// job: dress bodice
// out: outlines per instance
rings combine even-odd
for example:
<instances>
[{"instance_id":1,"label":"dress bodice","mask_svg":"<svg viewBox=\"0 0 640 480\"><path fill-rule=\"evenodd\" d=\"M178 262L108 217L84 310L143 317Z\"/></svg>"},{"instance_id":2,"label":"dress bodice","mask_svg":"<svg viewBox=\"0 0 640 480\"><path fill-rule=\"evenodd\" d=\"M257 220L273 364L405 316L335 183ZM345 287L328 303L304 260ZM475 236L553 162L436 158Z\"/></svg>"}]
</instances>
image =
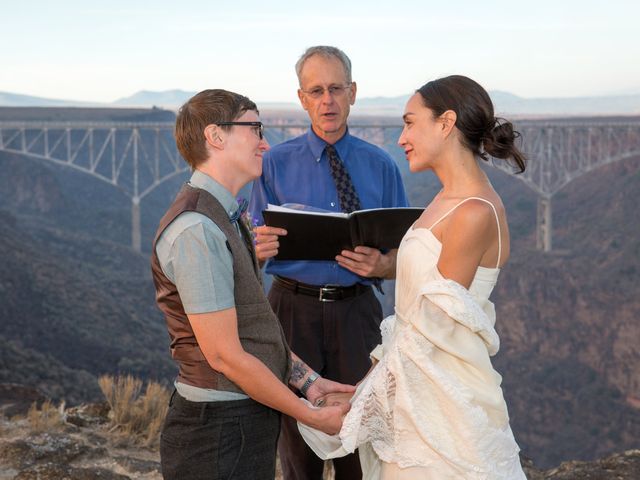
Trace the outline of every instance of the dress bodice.
<instances>
[{"instance_id":1,"label":"dress bodice","mask_svg":"<svg viewBox=\"0 0 640 480\"><path fill-rule=\"evenodd\" d=\"M442 246L430 229L411 227L403 238L400 245L397 258L397 272L395 296L396 300L396 310L401 313L408 314L418 298L418 292L426 282L443 279L436 267L439 259ZM479 305L488 315L490 319L494 320L493 304L488 300L497 281L500 269L479 266L468 290Z\"/></svg>"}]
</instances>

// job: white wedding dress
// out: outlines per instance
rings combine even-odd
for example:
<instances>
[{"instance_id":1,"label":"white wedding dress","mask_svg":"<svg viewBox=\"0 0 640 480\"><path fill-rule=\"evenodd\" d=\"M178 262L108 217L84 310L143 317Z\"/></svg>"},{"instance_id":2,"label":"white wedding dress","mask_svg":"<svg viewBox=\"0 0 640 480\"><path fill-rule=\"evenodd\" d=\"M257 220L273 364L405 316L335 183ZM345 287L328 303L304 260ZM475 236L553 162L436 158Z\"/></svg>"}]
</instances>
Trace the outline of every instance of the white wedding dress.
<instances>
[{"instance_id":1,"label":"white wedding dress","mask_svg":"<svg viewBox=\"0 0 640 480\"><path fill-rule=\"evenodd\" d=\"M494 328L495 310L489 299L500 269L479 267L469 289L443 277L436 268L442 245L428 228L412 228L404 236L397 256L396 313L385 319L381 325L383 343L371 354L380 361L359 386L339 434L333 437L299 424L302 435L313 450L322 458L340 457L359 449L365 479L415 479L526 480L519 461L518 448L509 425L508 415L501 388L501 377L492 367L490 359L499 349L499 338ZM457 206L433 224L432 228Z\"/></svg>"}]
</instances>

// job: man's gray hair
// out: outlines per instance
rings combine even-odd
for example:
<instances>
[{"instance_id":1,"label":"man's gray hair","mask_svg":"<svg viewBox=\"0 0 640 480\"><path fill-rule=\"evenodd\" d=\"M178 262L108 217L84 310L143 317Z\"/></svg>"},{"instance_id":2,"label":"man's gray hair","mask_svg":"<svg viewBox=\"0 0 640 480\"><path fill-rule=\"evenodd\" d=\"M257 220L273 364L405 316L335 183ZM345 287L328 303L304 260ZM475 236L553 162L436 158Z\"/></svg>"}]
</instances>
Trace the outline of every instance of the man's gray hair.
<instances>
[{"instance_id":1,"label":"man's gray hair","mask_svg":"<svg viewBox=\"0 0 640 480\"><path fill-rule=\"evenodd\" d=\"M301 73L305 62L313 56L318 55L328 59L335 58L339 60L342 64L345 72L348 84L352 82L351 71L351 62L347 55L341 50L335 47L329 46L312 46L305 51L296 63L295 68L299 83L301 86Z\"/></svg>"}]
</instances>

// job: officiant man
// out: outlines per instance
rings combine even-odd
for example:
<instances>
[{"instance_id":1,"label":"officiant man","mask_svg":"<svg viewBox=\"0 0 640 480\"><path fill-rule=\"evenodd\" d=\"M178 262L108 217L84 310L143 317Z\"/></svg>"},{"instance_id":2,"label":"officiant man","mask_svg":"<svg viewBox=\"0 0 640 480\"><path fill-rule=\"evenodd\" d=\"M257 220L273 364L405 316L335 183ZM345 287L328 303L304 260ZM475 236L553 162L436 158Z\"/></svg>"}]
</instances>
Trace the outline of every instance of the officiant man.
<instances>
[{"instance_id":1,"label":"officiant man","mask_svg":"<svg viewBox=\"0 0 640 480\"><path fill-rule=\"evenodd\" d=\"M295 65L299 84L298 97L312 124L306 133L276 146L264 154L263 174L254 184L249 208L253 219L261 225L256 228L256 253L261 262L268 261L265 272L274 275L269 300L283 327L288 343L315 371L327 378L349 384L357 383L371 367L369 353L380 341L381 306L372 289L373 285L395 277L396 249L385 253L360 245L352 251L345 250L332 261L279 261L272 258L278 253L278 237L288 233L282 229L263 226L262 212L268 204L298 203L336 212L386 207L404 207L408 205L399 170L390 156L380 148L350 134L347 123L351 105L355 103L357 87L352 79L350 59L340 49L328 46L315 46L306 50ZM301 438L294 419L283 416L279 452L285 480L313 480L322 478L323 464ZM356 454L334 460L336 480L362 478L358 458Z\"/></svg>"}]
</instances>

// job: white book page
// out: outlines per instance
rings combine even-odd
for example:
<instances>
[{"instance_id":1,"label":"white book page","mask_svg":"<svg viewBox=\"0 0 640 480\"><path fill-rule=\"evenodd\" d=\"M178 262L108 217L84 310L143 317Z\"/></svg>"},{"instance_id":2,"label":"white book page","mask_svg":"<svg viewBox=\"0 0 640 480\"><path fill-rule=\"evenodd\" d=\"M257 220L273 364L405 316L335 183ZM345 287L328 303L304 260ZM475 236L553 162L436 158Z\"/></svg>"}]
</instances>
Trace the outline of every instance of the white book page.
<instances>
[{"instance_id":1,"label":"white book page","mask_svg":"<svg viewBox=\"0 0 640 480\"><path fill-rule=\"evenodd\" d=\"M295 213L312 215L329 216L337 217L342 218L347 218L348 214L341 212L320 211L306 210L304 209L305 205L299 204L295 204L297 208L292 208L278 205L268 204L266 210L271 211L276 211L290 213ZM308 208L314 208L313 206Z\"/></svg>"}]
</instances>

